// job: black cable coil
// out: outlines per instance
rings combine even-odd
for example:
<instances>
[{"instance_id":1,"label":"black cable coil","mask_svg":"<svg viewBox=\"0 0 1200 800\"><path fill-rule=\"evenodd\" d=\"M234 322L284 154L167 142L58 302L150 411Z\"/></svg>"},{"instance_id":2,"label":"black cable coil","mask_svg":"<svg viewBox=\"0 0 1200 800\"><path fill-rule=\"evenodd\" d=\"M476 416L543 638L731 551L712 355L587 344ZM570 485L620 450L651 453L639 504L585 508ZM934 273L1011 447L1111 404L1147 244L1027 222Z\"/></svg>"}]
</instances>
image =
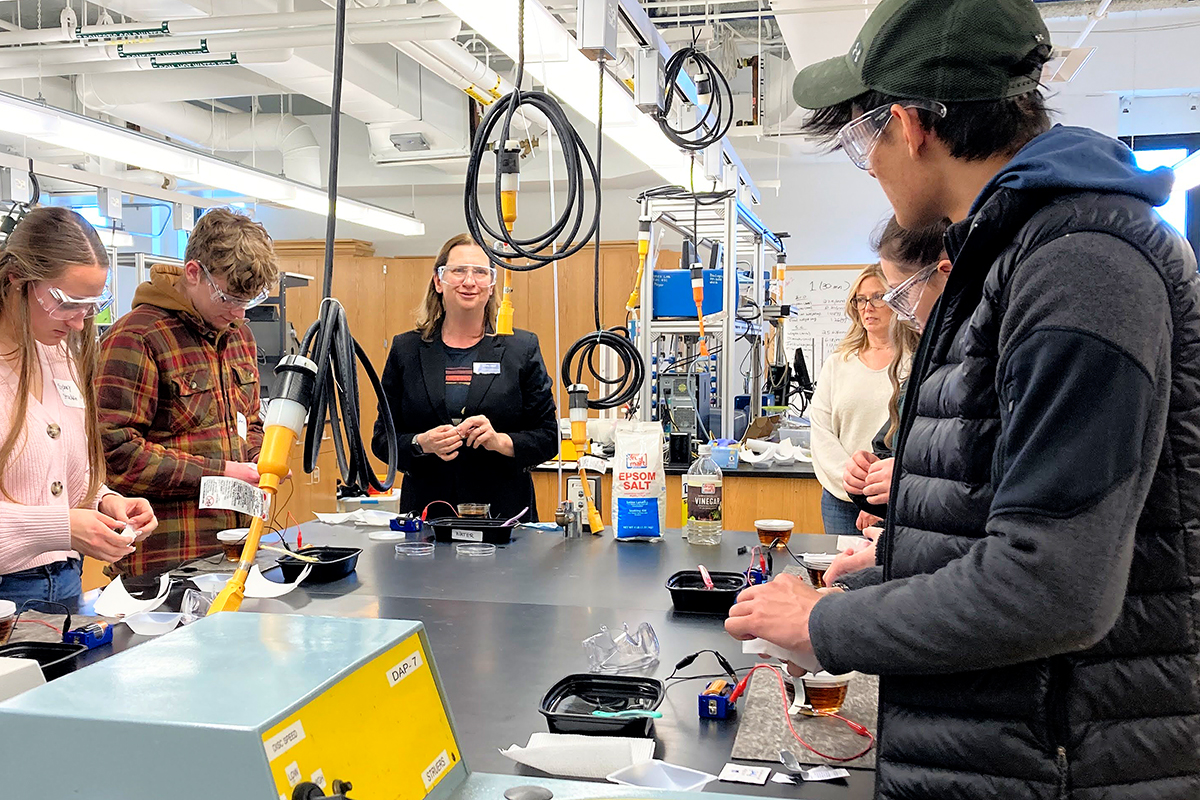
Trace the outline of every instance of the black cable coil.
<instances>
[{"instance_id":1,"label":"black cable coil","mask_svg":"<svg viewBox=\"0 0 1200 800\"><path fill-rule=\"evenodd\" d=\"M363 495L369 486L380 492L390 491L394 480L399 449L393 419L379 378L364 351L351 334L342 304L331 298L337 216L331 210L327 217L324 272L323 299L317 320L306 332L300 348L301 353L316 363L318 372L309 409L304 446L304 469L309 474L315 468L326 423L329 422L339 468L344 483ZM380 415L387 443L387 476L381 483L370 466L360 429L360 404L357 366L360 361L372 384L379 402ZM340 151L340 111L344 68L346 0L337 0L335 11L334 69L330 127L329 208L333 209L337 194L338 158Z\"/></svg>"},{"instance_id":2,"label":"black cable coil","mask_svg":"<svg viewBox=\"0 0 1200 800\"><path fill-rule=\"evenodd\" d=\"M465 213L467 228L472 237L497 265L515 271L534 270L579 252L592 238L598 227L601 201L600 178L590 153L557 101L546 93L516 89L493 104L476 132L467 169L465 195ZM546 117L561 145L566 172L567 187L564 205L556 220L543 232L524 238L512 234L504 227L501 209L501 159L499 155L510 138L512 118L519 107L535 108ZM495 218L485 215L479 201L479 179L480 167L496 127L501 125L496 144L497 151L494 194ZM585 164L591 177L594 194L594 206L591 221L583 235L579 236L585 220ZM528 264L511 263L517 257L533 262Z\"/></svg>"},{"instance_id":3,"label":"black cable coil","mask_svg":"<svg viewBox=\"0 0 1200 800\"><path fill-rule=\"evenodd\" d=\"M583 374L585 365L591 377L604 387L617 387L612 391L597 398L588 400L588 408L601 410L615 408L631 402L636 398L644 379L645 366L640 353L630 338L627 328L619 326L588 334L578 340L569 348L562 361L561 379L564 386L583 382ZM599 349L606 347L615 352L621 364L618 377L608 378L604 376L595 360Z\"/></svg>"},{"instance_id":4,"label":"black cable coil","mask_svg":"<svg viewBox=\"0 0 1200 800\"><path fill-rule=\"evenodd\" d=\"M673 53L665 65L664 80L666 89L663 110L657 116L657 121L664 134L677 146L690 150L702 150L721 141L733 123L734 113L733 95L727 79L709 57L692 46L682 48ZM711 99L704 112L692 127L679 129L670 126L669 117L676 94L675 89L679 75L689 61L695 65L700 76L697 81L698 85L707 77L711 84Z\"/></svg>"}]
</instances>

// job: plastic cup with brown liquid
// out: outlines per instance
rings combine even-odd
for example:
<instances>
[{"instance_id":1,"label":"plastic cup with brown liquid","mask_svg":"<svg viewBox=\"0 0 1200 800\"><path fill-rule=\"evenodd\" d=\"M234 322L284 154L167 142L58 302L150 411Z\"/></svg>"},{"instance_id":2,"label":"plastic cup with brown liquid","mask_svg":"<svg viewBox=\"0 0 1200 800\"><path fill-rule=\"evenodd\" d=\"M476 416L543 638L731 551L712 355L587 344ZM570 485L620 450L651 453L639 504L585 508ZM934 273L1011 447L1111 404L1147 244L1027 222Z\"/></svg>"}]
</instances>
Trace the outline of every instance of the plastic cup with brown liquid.
<instances>
[{"instance_id":1,"label":"plastic cup with brown liquid","mask_svg":"<svg viewBox=\"0 0 1200 800\"><path fill-rule=\"evenodd\" d=\"M490 514L490 503L461 503L457 505L457 512L461 517L484 518L488 518Z\"/></svg>"},{"instance_id":2,"label":"plastic cup with brown liquid","mask_svg":"<svg viewBox=\"0 0 1200 800\"><path fill-rule=\"evenodd\" d=\"M235 562L239 561L249 532L249 528L226 529L218 533L217 537L222 547L226 559Z\"/></svg>"},{"instance_id":3,"label":"plastic cup with brown liquid","mask_svg":"<svg viewBox=\"0 0 1200 800\"><path fill-rule=\"evenodd\" d=\"M797 680L798 688L803 688L806 703L817 713L838 714L844 705L853 673L837 675L822 671L814 674L806 674Z\"/></svg>"},{"instance_id":4,"label":"plastic cup with brown liquid","mask_svg":"<svg viewBox=\"0 0 1200 800\"><path fill-rule=\"evenodd\" d=\"M0 600L0 645L6 644L15 625L17 610L15 603L7 600Z\"/></svg>"},{"instance_id":5,"label":"plastic cup with brown liquid","mask_svg":"<svg viewBox=\"0 0 1200 800\"><path fill-rule=\"evenodd\" d=\"M824 588L826 584L824 578L826 572L836 556L832 554L820 554L806 553L801 559L802 566L806 569L811 583L815 588Z\"/></svg>"},{"instance_id":6,"label":"plastic cup with brown liquid","mask_svg":"<svg viewBox=\"0 0 1200 800\"><path fill-rule=\"evenodd\" d=\"M757 534L761 545L767 547L774 545L781 547L786 546L790 540L794 526L793 521L780 519L761 519L754 522Z\"/></svg>"}]
</instances>

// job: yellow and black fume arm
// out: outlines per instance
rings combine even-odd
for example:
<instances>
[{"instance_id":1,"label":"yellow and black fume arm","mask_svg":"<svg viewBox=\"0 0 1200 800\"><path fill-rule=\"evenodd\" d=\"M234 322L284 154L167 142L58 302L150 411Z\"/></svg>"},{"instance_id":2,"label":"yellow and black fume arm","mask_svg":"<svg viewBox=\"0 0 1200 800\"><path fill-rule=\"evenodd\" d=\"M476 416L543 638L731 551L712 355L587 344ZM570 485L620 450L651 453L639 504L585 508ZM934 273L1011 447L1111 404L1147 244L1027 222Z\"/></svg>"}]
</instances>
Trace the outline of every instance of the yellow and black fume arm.
<instances>
[{"instance_id":1,"label":"yellow and black fume arm","mask_svg":"<svg viewBox=\"0 0 1200 800\"><path fill-rule=\"evenodd\" d=\"M497 156L500 162L501 204L502 223L511 237L517 215L517 195L519 187L519 166L521 151L518 141L508 140ZM511 295L513 291L511 283L511 270L504 269L504 278L501 301L497 314L496 329L498 335L513 335L514 311Z\"/></svg>"},{"instance_id":2,"label":"yellow and black fume arm","mask_svg":"<svg viewBox=\"0 0 1200 800\"><path fill-rule=\"evenodd\" d=\"M709 352L704 327L704 315L703 311L704 293L704 277L702 263L691 264L691 280L693 295L697 310L699 337L699 345L701 354L706 360L709 356Z\"/></svg>"},{"instance_id":3,"label":"yellow and black fume arm","mask_svg":"<svg viewBox=\"0 0 1200 800\"><path fill-rule=\"evenodd\" d=\"M650 247L651 229L651 218L649 212L649 198L642 198L641 213L639 217L639 228L637 246L639 264L633 289L627 301L626 307L627 311L632 313L640 307L640 292Z\"/></svg>"},{"instance_id":4,"label":"yellow and black fume arm","mask_svg":"<svg viewBox=\"0 0 1200 800\"><path fill-rule=\"evenodd\" d=\"M573 384L568 388L569 402L569 410L572 442L576 450L582 489L586 503L589 528L593 535L602 534L605 528L602 518L594 502L582 460L583 456L587 454L588 388L587 384Z\"/></svg>"},{"instance_id":5,"label":"yellow and black fume arm","mask_svg":"<svg viewBox=\"0 0 1200 800\"><path fill-rule=\"evenodd\" d=\"M262 445L257 463L260 476L259 488L268 494L272 505L279 486L289 472L288 463L292 447L302 434L317 376L317 365L305 356L289 355L282 359L274 371L282 377L279 397L272 399L267 408ZM210 606L209 614L238 610L243 600L246 580L255 562L265 522L260 517L254 517L235 573Z\"/></svg>"}]
</instances>

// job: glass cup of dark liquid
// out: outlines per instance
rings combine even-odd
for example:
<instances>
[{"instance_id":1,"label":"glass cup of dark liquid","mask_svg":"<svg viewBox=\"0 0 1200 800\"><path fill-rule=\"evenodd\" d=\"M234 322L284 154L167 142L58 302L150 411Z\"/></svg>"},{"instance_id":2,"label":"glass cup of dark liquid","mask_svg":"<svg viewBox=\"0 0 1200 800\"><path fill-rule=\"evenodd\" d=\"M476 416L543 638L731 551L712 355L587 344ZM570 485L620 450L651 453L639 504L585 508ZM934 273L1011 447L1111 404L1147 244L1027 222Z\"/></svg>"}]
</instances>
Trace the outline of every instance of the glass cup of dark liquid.
<instances>
[{"instance_id":1,"label":"glass cup of dark liquid","mask_svg":"<svg viewBox=\"0 0 1200 800\"><path fill-rule=\"evenodd\" d=\"M835 714L840 712L846 700L850 683L854 673L836 675L824 671L807 674L795 680L798 689L803 689L805 701L816 713Z\"/></svg>"},{"instance_id":2,"label":"glass cup of dark liquid","mask_svg":"<svg viewBox=\"0 0 1200 800\"><path fill-rule=\"evenodd\" d=\"M462 517L487 518L490 516L490 503L461 503L456 506L458 514Z\"/></svg>"}]
</instances>

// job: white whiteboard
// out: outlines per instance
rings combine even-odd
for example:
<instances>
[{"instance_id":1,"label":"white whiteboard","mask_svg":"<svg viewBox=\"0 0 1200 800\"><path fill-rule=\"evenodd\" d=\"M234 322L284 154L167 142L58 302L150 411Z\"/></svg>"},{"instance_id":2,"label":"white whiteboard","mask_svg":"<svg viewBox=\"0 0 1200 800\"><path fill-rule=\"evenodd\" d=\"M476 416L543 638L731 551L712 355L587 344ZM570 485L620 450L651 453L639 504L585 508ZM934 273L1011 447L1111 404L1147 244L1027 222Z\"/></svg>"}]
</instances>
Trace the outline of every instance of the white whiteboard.
<instances>
[{"instance_id":1,"label":"white whiteboard","mask_svg":"<svg viewBox=\"0 0 1200 800\"><path fill-rule=\"evenodd\" d=\"M784 291L784 303L792 305L793 315L785 322L785 347L790 365L797 347L802 349L811 378L816 380L825 361L835 350L848 331L850 322L846 315L846 303L851 285L865 267L861 266L835 267L824 268L787 268Z\"/></svg>"}]
</instances>

